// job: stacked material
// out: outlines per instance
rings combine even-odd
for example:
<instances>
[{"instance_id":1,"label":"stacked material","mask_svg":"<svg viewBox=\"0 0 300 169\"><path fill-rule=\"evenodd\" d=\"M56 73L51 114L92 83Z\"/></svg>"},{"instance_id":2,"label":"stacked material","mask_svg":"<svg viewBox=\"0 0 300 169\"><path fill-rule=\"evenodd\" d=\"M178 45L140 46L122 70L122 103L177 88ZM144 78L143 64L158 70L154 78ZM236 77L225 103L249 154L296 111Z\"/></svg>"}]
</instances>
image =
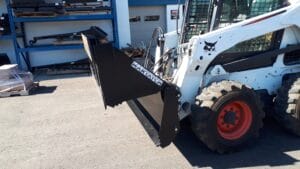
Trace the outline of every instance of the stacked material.
<instances>
[{"instance_id":1,"label":"stacked material","mask_svg":"<svg viewBox=\"0 0 300 169\"><path fill-rule=\"evenodd\" d=\"M0 66L8 64L11 64L10 60L7 54L5 53L0 53Z\"/></svg>"},{"instance_id":2,"label":"stacked material","mask_svg":"<svg viewBox=\"0 0 300 169\"><path fill-rule=\"evenodd\" d=\"M65 10L64 11L62 3L54 2L52 2L48 3L47 1L43 0L12 0L12 2L11 6L14 10L14 12L17 17L32 16L55 16L59 14L64 14Z\"/></svg>"},{"instance_id":3,"label":"stacked material","mask_svg":"<svg viewBox=\"0 0 300 169\"><path fill-rule=\"evenodd\" d=\"M129 44L128 43L128 47L124 48L122 48L122 51L127 55L130 57L135 58L141 58L145 56L145 49L143 48L133 46Z\"/></svg>"},{"instance_id":4,"label":"stacked material","mask_svg":"<svg viewBox=\"0 0 300 169\"><path fill-rule=\"evenodd\" d=\"M106 35L108 34L101 29L101 28L94 26L93 26L89 29L77 32L74 32L62 34L57 34L51 35L39 36L33 37L33 39L29 41L30 45L32 46L41 41L46 40L52 40L53 38L53 42L51 44L59 45L68 44L82 44L82 40L81 35L83 33L94 33L98 35L108 36ZM101 39L106 41L108 40L106 39ZM43 45L45 45L44 42Z\"/></svg>"},{"instance_id":5,"label":"stacked material","mask_svg":"<svg viewBox=\"0 0 300 169\"><path fill-rule=\"evenodd\" d=\"M0 35L9 35L11 32L9 22L8 14L2 14L2 16L0 16Z\"/></svg>"},{"instance_id":6,"label":"stacked material","mask_svg":"<svg viewBox=\"0 0 300 169\"><path fill-rule=\"evenodd\" d=\"M14 10L14 14L18 17L25 17L48 16L52 16L65 15L73 13L78 13L100 12L105 13L110 12L111 8L110 7L111 5L109 0L54 0L12 0L12 2L11 6Z\"/></svg>"},{"instance_id":7,"label":"stacked material","mask_svg":"<svg viewBox=\"0 0 300 169\"><path fill-rule=\"evenodd\" d=\"M29 95L29 92L35 85L33 81L33 75L29 72L20 71L17 66L18 65L13 64L9 64L11 65L6 65L0 66L0 97L7 97L15 95L20 95L24 96L25 95Z\"/></svg>"},{"instance_id":8,"label":"stacked material","mask_svg":"<svg viewBox=\"0 0 300 169\"><path fill-rule=\"evenodd\" d=\"M65 0L64 3L65 3L65 7L67 12L88 12L105 11L109 11L110 9L110 1L106 0Z\"/></svg>"}]
</instances>

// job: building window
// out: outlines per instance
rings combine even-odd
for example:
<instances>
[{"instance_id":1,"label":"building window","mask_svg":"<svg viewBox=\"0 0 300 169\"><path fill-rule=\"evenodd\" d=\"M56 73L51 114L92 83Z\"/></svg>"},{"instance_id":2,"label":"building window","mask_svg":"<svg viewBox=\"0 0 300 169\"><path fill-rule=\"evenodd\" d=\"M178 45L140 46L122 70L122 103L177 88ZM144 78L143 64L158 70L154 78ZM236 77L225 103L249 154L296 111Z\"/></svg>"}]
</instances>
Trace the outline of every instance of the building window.
<instances>
[{"instance_id":1,"label":"building window","mask_svg":"<svg viewBox=\"0 0 300 169\"><path fill-rule=\"evenodd\" d=\"M130 20L130 22L140 22L141 21L141 17L139 16L134 16L136 17L131 17Z\"/></svg>"},{"instance_id":2,"label":"building window","mask_svg":"<svg viewBox=\"0 0 300 169\"><path fill-rule=\"evenodd\" d=\"M178 10L171 10L170 12L171 20L181 19L180 18Z\"/></svg>"},{"instance_id":3,"label":"building window","mask_svg":"<svg viewBox=\"0 0 300 169\"><path fill-rule=\"evenodd\" d=\"M146 16L144 17L144 21L159 21L160 17L159 15L153 15L151 16Z\"/></svg>"}]
</instances>

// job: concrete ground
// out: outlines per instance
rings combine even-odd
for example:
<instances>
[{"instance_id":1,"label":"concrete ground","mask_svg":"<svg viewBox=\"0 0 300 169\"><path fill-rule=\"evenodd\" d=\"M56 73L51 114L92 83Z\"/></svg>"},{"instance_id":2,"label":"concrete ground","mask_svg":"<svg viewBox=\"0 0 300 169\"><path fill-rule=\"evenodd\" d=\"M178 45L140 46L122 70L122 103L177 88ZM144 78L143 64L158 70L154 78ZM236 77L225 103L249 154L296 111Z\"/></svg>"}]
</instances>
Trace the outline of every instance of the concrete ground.
<instances>
[{"instance_id":1,"label":"concrete ground","mask_svg":"<svg viewBox=\"0 0 300 169\"><path fill-rule=\"evenodd\" d=\"M0 169L53 169L72 168L76 169L95 168L99 169L142 168L156 169L213 168L289 168L300 169L300 139L284 132L273 120L267 120L259 140L255 141L252 145L237 153L226 155L219 155L209 151L202 143L198 141L188 128L184 129L173 144L164 149L155 147L151 140L143 129L139 122L126 104L121 105L116 108L105 111L100 97L92 78L88 76L53 76L42 79L41 83L42 88L36 91L34 95L26 97L16 97L0 99Z\"/></svg>"}]
</instances>

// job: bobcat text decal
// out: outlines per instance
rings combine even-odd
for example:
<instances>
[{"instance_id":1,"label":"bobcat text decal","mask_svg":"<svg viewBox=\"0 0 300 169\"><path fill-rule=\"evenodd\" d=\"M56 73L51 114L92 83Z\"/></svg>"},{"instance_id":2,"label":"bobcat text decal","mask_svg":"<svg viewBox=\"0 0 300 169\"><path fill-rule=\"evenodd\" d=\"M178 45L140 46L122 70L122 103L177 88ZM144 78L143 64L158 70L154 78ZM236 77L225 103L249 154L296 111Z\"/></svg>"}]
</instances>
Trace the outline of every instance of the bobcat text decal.
<instances>
[{"instance_id":1,"label":"bobcat text decal","mask_svg":"<svg viewBox=\"0 0 300 169\"><path fill-rule=\"evenodd\" d=\"M162 86L163 85L163 81L156 76L151 72L147 70L147 69L140 65L136 62L133 62L131 65L132 69L133 68L142 74L150 80L159 86Z\"/></svg>"}]
</instances>

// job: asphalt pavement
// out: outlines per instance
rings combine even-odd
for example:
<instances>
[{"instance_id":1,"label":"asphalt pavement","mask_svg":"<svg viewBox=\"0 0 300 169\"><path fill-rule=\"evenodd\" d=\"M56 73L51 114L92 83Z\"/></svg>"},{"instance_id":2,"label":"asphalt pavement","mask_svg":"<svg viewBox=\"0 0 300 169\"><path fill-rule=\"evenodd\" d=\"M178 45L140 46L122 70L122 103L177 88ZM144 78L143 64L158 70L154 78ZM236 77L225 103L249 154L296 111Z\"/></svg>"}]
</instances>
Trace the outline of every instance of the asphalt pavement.
<instances>
[{"instance_id":1,"label":"asphalt pavement","mask_svg":"<svg viewBox=\"0 0 300 169\"><path fill-rule=\"evenodd\" d=\"M105 110L100 96L93 79L87 75L80 76L45 76L39 77L41 87L30 96L24 97L15 97L0 99L0 168L7 169L61 169L65 168L84 169L97 168L102 169L118 169L123 168L138 169L142 168L157 169L213 168L281 168L300 169L300 138L292 135L283 130L272 118L265 119L265 125L258 140L253 140L251 144L240 151L232 154L220 155L210 151L196 138L187 125L185 125L173 144L164 149L159 148L154 145L131 110L126 103L112 109Z\"/></svg>"}]
</instances>

